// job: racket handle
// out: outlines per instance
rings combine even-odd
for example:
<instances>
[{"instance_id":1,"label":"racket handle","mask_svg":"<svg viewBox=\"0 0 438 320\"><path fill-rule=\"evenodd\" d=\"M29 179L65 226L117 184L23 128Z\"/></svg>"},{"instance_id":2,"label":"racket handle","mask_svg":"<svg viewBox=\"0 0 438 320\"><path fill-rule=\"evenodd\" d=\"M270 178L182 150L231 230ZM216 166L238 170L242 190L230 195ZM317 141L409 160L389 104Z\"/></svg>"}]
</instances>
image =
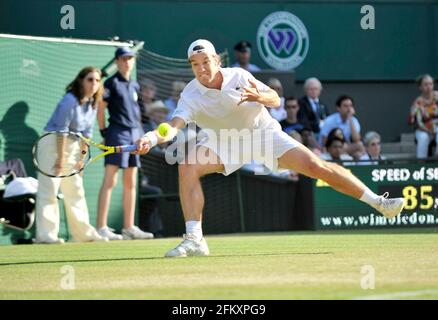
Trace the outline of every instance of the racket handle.
<instances>
[{"instance_id":1,"label":"racket handle","mask_svg":"<svg viewBox=\"0 0 438 320\"><path fill-rule=\"evenodd\" d=\"M117 147L117 152L133 152L137 150L137 145L124 145Z\"/></svg>"}]
</instances>

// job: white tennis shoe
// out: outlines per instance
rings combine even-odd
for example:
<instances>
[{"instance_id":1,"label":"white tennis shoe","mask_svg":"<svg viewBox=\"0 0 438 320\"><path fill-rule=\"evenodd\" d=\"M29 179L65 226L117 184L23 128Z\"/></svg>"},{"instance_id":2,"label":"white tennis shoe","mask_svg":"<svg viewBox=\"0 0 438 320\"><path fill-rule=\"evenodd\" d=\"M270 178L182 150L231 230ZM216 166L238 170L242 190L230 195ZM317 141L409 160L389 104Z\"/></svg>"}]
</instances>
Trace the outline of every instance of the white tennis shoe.
<instances>
[{"instance_id":1,"label":"white tennis shoe","mask_svg":"<svg viewBox=\"0 0 438 320\"><path fill-rule=\"evenodd\" d=\"M141 229L136 226L132 226L131 228L127 229L122 229L122 232L123 240L128 240L147 239L153 239L154 237L155 236L151 233L142 231Z\"/></svg>"},{"instance_id":2,"label":"white tennis shoe","mask_svg":"<svg viewBox=\"0 0 438 320\"><path fill-rule=\"evenodd\" d=\"M395 217L399 214L400 214L403 209L405 202L404 198L388 198L389 194L388 191L381 196L379 198L378 203L374 208L384 215L386 218L390 219Z\"/></svg>"},{"instance_id":3,"label":"white tennis shoe","mask_svg":"<svg viewBox=\"0 0 438 320\"><path fill-rule=\"evenodd\" d=\"M165 255L165 257L176 257L199 256L205 256L209 255L209 249L205 238L198 240L194 234L184 234L183 237L184 240L175 248L168 251Z\"/></svg>"},{"instance_id":4,"label":"white tennis shoe","mask_svg":"<svg viewBox=\"0 0 438 320\"><path fill-rule=\"evenodd\" d=\"M101 235L95 230L89 238L88 240L94 242L109 242L109 238Z\"/></svg>"},{"instance_id":5,"label":"white tennis shoe","mask_svg":"<svg viewBox=\"0 0 438 320\"><path fill-rule=\"evenodd\" d=\"M107 238L111 241L116 240L121 240L123 239L122 235L114 233L114 229L108 227L104 227L97 230L97 231L100 236Z\"/></svg>"}]
</instances>

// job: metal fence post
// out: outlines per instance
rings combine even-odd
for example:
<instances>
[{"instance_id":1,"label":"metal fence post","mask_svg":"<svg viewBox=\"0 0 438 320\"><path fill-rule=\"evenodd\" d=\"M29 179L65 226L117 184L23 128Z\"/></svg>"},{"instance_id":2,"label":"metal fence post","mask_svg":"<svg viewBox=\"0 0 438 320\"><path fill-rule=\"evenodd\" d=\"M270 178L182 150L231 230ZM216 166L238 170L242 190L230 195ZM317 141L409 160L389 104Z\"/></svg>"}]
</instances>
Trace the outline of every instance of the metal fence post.
<instances>
[{"instance_id":1,"label":"metal fence post","mask_svg":"<svg viewBox=\"0 0 438 320\"><path fill-rule=\"evenodd\" d=\"M241 185L241 181L240 170L238 170L237 173L236 177L237 181L237 190L239 206L239 211L241 227L241 231L242 233L245 232L245 221L244 214L243 199Z\"/></svg>"}]
</instances>

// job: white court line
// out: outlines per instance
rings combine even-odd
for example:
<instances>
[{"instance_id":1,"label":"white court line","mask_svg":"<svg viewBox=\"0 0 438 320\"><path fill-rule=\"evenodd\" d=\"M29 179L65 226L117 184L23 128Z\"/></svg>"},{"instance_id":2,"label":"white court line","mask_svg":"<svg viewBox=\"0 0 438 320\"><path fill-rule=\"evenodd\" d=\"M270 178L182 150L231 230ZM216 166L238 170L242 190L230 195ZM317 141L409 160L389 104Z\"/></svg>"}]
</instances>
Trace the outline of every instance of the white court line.
<instances>
[{"instance_id":1,"label":"white court line","mask_svg":"<svg viewBox=\"0 0 438 320\"><path fill-rule=\"evenodd\" d=\"M438 294L438 290L421 290L419 291L415 291L397 292L378 295L371 295L354 297L352 300L376 300L393 299L409 297L413 297L425 295L430 294Z\"/></svg>"}]
</instances>

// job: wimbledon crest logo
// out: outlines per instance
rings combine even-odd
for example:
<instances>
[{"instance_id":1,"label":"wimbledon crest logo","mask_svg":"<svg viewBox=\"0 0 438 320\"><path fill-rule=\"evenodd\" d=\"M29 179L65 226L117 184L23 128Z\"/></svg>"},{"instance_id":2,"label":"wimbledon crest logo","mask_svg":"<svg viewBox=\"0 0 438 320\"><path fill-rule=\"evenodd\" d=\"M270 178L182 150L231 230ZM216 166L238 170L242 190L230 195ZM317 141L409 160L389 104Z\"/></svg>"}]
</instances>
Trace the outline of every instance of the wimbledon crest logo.
<instances>
[{"instance_id":1,"label":"wimbledon crest logo","mask_svg":"<svg viewBox=\"0 0 438 320\"><path fill-rule=\"evenodd\" d=\"M267 64L277 70L289 70L293 69L301 64L305 58L309 47L309 39L307 31L302 21L296 16L289 12L283 11L275 12L267 16L260 24L257 34L257 44L260 55Z\"/></svg>"}]
</instances>

